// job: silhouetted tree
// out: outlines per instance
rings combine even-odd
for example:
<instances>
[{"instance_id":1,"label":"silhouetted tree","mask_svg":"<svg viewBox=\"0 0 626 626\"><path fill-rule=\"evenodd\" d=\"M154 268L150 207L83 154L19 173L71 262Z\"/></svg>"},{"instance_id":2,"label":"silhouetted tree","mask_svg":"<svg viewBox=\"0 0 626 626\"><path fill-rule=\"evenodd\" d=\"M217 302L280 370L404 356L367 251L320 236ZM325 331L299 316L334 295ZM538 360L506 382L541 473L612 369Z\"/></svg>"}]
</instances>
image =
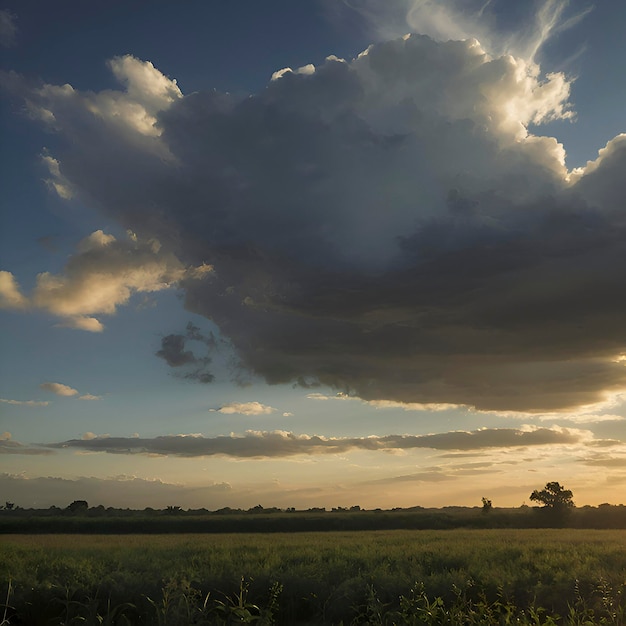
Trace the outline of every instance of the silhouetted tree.
<instances>
[{"instance_id":1,"label":"silhouetted tree","mask_svg":"<svg viewBox=\"0 0 626 626\"><path fill-rule=\"evenodd\" d=\"M84 500L76 500L71 503L66 509L71 512L75 512L86 511L88 508L88 502Z\"/></svg>"},{"instance_id":2,"label":"silhouetted tree","mask_svg":"<svg viewBox=\"0 0 626 626\"><path fill-rule=\"evenodd\" d=\"M574 507L573 494L571 490L564 489L558 482L548 482L542 491L534 490L530 496L530 500L542 503L544 509L556 512L564 512Z\"/></svg>"}]
</instances>

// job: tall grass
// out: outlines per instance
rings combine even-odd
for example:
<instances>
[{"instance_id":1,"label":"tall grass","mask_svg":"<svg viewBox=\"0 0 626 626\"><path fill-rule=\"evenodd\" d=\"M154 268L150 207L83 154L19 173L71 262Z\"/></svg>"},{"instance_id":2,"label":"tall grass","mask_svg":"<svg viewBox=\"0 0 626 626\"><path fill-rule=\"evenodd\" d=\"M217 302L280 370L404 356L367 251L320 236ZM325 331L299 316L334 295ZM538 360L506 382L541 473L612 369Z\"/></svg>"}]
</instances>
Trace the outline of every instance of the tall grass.
<instances>
[{"instance_id":1,"label":"tall grass","mask_svg":"<svg viewBox=\"0 0 626 626\"><path fill-rule=\"evenodd\" d=\"M0 592L8 591L4 620L10 624L79 623L135 624L304 623L345 624L491 624L623 624L626 611L626 531L547 530L456 530L452 531L389 531L291 534L76 536L63 535L3 536L0 540Z\"/></svg>"}]
</instances>

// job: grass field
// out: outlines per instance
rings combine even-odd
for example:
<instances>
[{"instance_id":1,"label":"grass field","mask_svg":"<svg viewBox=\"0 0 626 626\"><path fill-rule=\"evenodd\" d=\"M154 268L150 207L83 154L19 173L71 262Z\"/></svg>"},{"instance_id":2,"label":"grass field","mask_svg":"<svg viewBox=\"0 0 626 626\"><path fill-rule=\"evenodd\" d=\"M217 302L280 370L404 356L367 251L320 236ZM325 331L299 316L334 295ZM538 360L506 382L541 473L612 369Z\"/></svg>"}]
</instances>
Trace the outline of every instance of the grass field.
<instances>
[{"instance_id":1,"label":"grass field","mask_svg":"<svg viewBox=\"0 0 626 626\"><path fill-rule=\"evenodd\" d=\"M506 530L390 531L277 534L163 535L7 535L0 537L0 591L10 607L0 612L5 624L217 624L221 623L302 624L625 624L626 609L626 531L578 530Z\"/></svg>"}]
</instances>

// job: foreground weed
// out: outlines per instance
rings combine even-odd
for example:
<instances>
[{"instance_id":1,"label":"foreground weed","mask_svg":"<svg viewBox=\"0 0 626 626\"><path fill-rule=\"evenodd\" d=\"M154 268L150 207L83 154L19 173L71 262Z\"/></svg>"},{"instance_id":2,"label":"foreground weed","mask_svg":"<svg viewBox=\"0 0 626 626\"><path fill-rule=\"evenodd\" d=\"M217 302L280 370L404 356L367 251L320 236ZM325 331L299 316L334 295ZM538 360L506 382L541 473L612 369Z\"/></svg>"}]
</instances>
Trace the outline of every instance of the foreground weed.
<instances>
[{"instance_id":1,"label":"foreground weed","mask_svg":"<svg viewBox=\"0 0 626 626\"><path fill-rule=\"evenodd\" d=\"M0 626L5 626L9 624L9 622L7 618L7 614L8 610L14 608L9 605L9 602L12 590L12 582L10 579L7 586L7 593L6 600L3 606L4 610L3 615L2 622L0 622Z\"/></svg>"},{"instance_id":2,"label":"foreground weed","mask_svg":"<svg viewBox=\"0 0 626 626\"><path fill-rule=\"evenodd\" d=\"M212 610L218 619L218 624L257 624L261 626L269 626L274 623L275 613L278 609L278 598L282 590L282 585L275 583L271 586L268 604L264 609L248 600L250 582L241 577L238 592L230 596L225 596L225 601L216 600Z\"/></svg>"},{"instance_id":3,"label":"foreground weed","mask_svg":"<svg viewBox=\"0 0 626 626\"><path fill-rule=\"evenodd\" d=\"M364 610L360 611L356 618L353 619L352 623L353 625L365 623L371 626L383 626L388 623L386 616L389 605L382 602L379 597L376 588L372 583L367 586L366 602Z\"/></svg>"},{"instance_id":4,"label":"foreground weed","mask_svg":"<svg viewBox=\"0 0 626 626\"><path fill-rule=\"evenodd\" d=\"M163 586L160 601L156 601L147 596L143 596L153 608L157 626L171 626L175 624L193 624L202 623L202 618L208 597L205 598L204 603L200 605L201 594L199 590L194 588L189 581L172 578Z\"/></svg>"},{"instance_id":5,"label":"foreground weed","mask_svg":"<svg viewBox=\"0 0 626 626\"><path fill-rule=\"evenodd\" d=\"M80 603L80 608L77 615L73 620L78 623L91 624L99 626L130 626L134 623L133 619L136 612L136 606L130 602L126 602L118 605L112 605L111 600L107 600L106 605L101 607L102 602L96 597L92 599L87 599L84 603Z\"/></svg>"}]
</instances>

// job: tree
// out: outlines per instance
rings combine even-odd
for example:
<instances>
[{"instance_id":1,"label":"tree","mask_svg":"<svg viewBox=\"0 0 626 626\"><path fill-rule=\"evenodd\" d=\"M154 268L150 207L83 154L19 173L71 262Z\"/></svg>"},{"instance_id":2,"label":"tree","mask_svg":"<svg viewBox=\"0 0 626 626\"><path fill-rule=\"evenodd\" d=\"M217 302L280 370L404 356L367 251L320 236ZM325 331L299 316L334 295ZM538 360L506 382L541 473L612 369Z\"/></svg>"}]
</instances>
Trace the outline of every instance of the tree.
<instances>
[{"instance_id":1,"label":"tree","mask_svg":"<svg viewBox=\"0 0 626 626\"><path fill-rule=\"evenodd\" d=\"M552 511L565 511L574 507L573 494L571 490L564 489L558 482L548 482L542 491L534 490L530 496L530 500L542 503L544 509Z\"/></svg>"},{"instance_id":2,"label":"tree","mask_svg":"<svg viewBox=\"0 0 626 626\"><path fill-rule=\"evenodd\" d=\"M88 508L88 502L84 500L74 500L69 506L68 504L67 510L73 512L85 512Z\"/></svg>"}]
</instances>

